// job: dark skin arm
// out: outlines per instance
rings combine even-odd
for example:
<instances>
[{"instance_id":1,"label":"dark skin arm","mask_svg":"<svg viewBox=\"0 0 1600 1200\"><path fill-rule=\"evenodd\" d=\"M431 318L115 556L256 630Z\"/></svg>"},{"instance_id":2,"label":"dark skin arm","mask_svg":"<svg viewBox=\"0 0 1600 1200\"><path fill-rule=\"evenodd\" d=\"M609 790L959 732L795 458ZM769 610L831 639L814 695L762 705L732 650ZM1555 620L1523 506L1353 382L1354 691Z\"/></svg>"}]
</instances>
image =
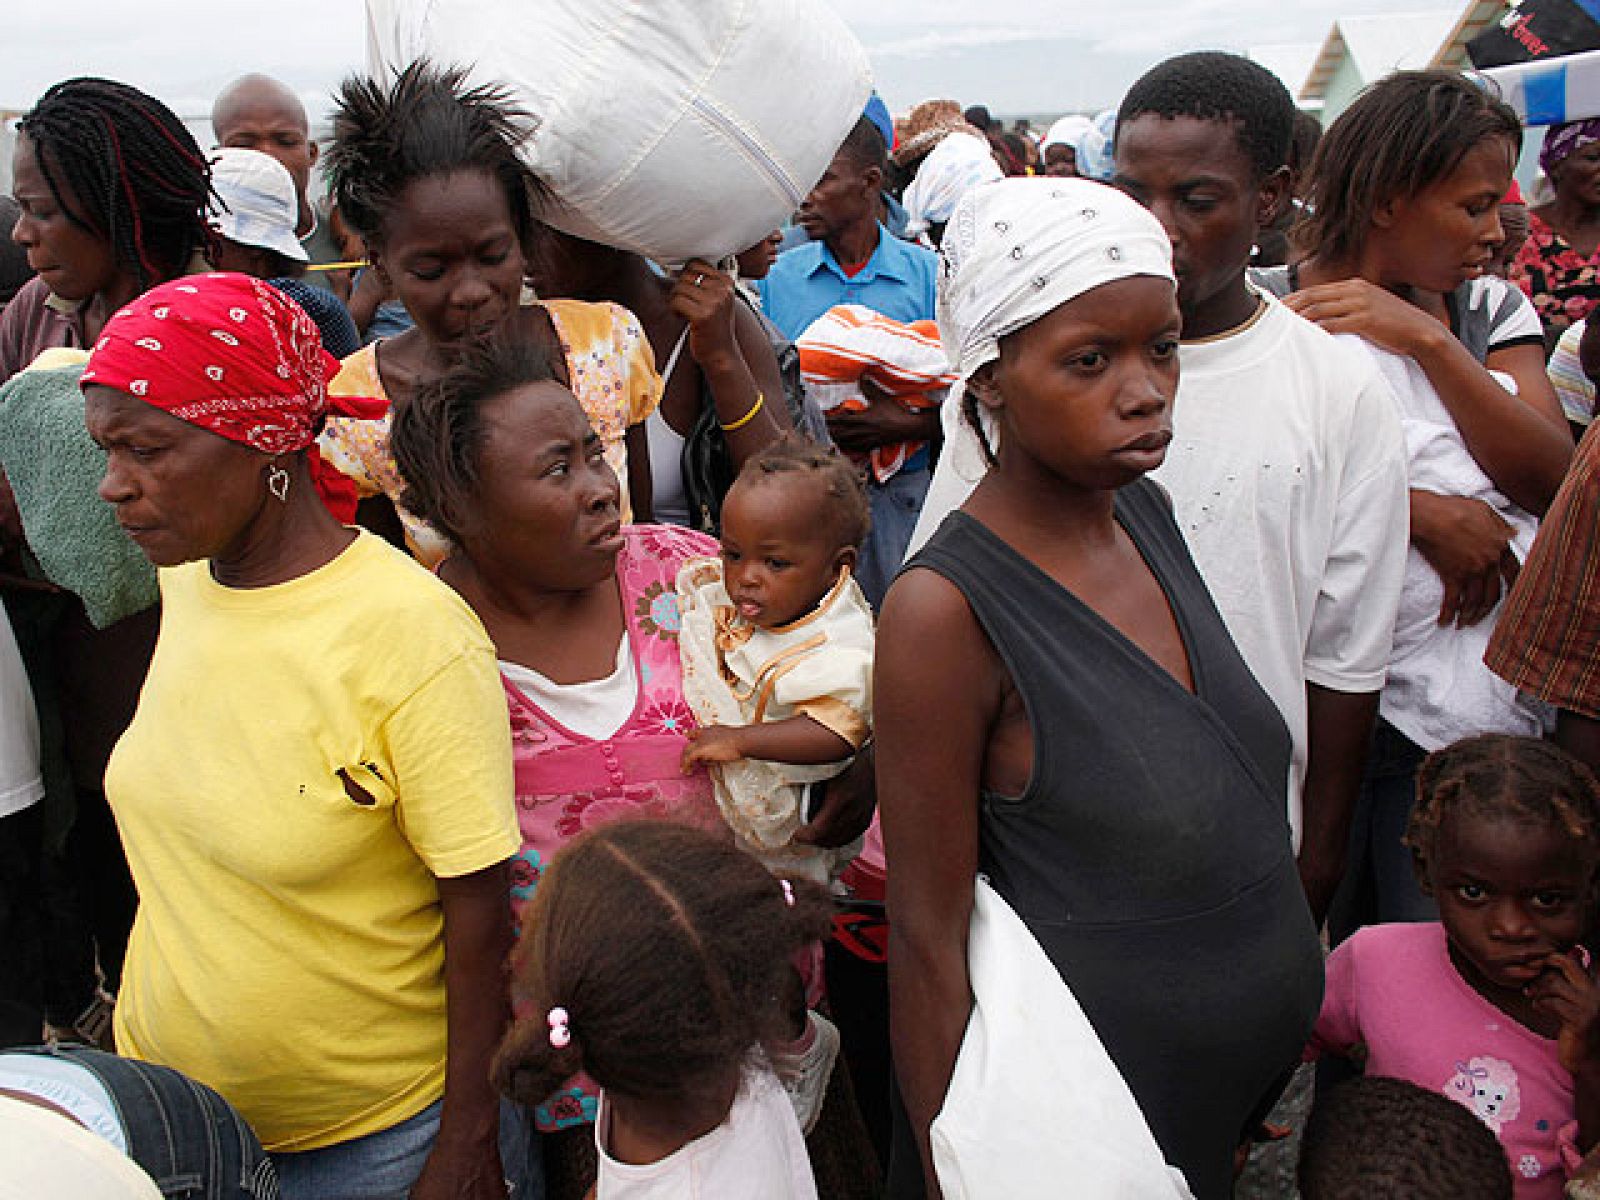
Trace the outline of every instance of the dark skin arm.
<instances>
[{"instance_id":1,"label":"dark skin arm","mask_svg":"<svg viewBox=\"0 0 1600 1200\"><path fill-rule=\"evenodd\" d=\"M924 570L901 575L887 595L879 628L875 667L877 777L887 854L894 867L889 874L887 900L891 916L889 966L891 1044L898 1081L919 1150L930 1198L941 1196L931 1157L929 1130L943 1103L972 1008L966 949L977 863L978 799L990 729L1002 707L1003 675L994 653L961 596L950 583ZM939 713L939 737L928 737L930 711Z\"/></svg>"},{"instance_id":2,"label":"dark skin arm","mask_svg":"<svg viewBox=\"0 0 1600 1200\"><path fill-rule=\"evenodd\" d=\"M713 725L691 731L681 762L686 773L701 764L727 763L750 759L805 765L838 762L850 756L855 749L847 740L807 715L800 715L783 720L740 726Z\"/></svg>"},{"instance_id":3,"label":"dark skin arm","mask_svg":"<svg viewBox=\"0 0 1600 1200\"><path fill-rule=\"evenodd\" d=\"M698 364L710 390L735 468L791 428L781 378L772 350L754 316L735 300L731 278L699 259L689 261L674 284L668 301L674 313L689 324L688 352ZM759 397L761 408L751 415Z\"/></svg>"},{"instance_id":4,"label":"dark skin arm","mask_svg":"<svg viewBox=\"0 0 1600 1200\"><path fill-rule=\"evenodd\" d=\"M347 303L347 308L358 330L364 336L370 326L378 307L390 298L389 288L378 271L369 268L363 271L350 293Z\"/></svg>"},{"instance_id":5,"label":"dark skin arm","mask_svg":"<svg viewBox=\"0 0 1600 1200\"><path fill-rule=\"evenodd\" d=\"M1560 407L1546 376L1542 348L1535 345L1514 346L1491 352L1482 366L1440 319L1389 291L1361 278L1303 288L1285 301L1292 309L1333 333L1354 333L1389 351L1412 358L1426 374L1454 420L1472 456L1504 495L1532 514L1543 515L1566 473L1573 447ZM1488 373L1491 368L1514 377L1518 390L1514 396Z\"/></svg>"},{"instance_id":6,"label":"dark skin arm","mask_svg":"<svg viewBox=\"0 0 1600 1200\"><path fill-rule=\"evenodd\" d=\"M1302 794L1302 835L1298 863L1301 880L1316 926L1320 929L1335 891L1344 873L1350 828L1380 693L1347 693L1307 683L1309 759Z\"/></svg>"},{"instance_id":7,"label":"dark skin arm","mask_svg":"<svg viewBox=\"0 0 1600 1200\"><path fill-rule=\"evenodd\" d=\"M844 772L812 787L812 798L816 810L810 822L795 832L794 839L798 843L828 848L843 847L861 837L870 826L876 807L875 765L876 761L876 743L868 740Z\"/></svg>"},{"instance_id":8,"label":"dark skin arm","mask_svg":"<svg viewBox=\"0 0 1600 1200\"><path fill-rule=\"evenodd\" d=\"M868 380L862 379L860 384L863 397L868 401L868 407L857 412L837 408L826 413L829 432L838 446L846 452L863 453L882 445L911 441L936 441L941 435L939 409L913 410Z\"/></svg>"},{"instance_id":9,"label":"dark skin arm","mask_svg":"<svg viewBox=\"0 0 1600 1200\"><path fill-rule=\"evenodd\" d=\"M410 1194L413 1200L504 1200L506 1190L498 1146L499 1098L490 1081L489 1061L510 1020L505 964L512 943L508 868L505 863L464 876L437 879L443 918L448 1034L446 1081L438 1136L422 1172Z\"/></svg>"},{"instance_id":10,"label":"dark skin arm","mask_svg":"<svg viewBox=\"0 0 1600 1200\"><path fill-rule=\"evenodd\" d=\"M1413 358L1424 371L1459 428L1472 456L1505 494L1530 512L1542 512L1558 487L1572 449L1537 346L1519 346L1496 351L1480 366L1445 324L1442 299L1419 296L1414 304L1368 281L1356 278L1307 287L1285 301L1291 308L1332 332L1356 334L1387 350ZM1512 528L1482 501L1412 490L1410 509L1411 540L1439 575L1444 588L1439 625L1472 626L1489 614L1516 573L1517 563L1509 548ZM1506 372L1517 382L1518 394L1509 393L1485 368Z\"/></svg>"},{"instance_id":11,"label":"dark skin arm","mask_svg":"<svg viewBox=\"0 0 1600 1200\"><path fill-rule=\"evenodd\" d=\"M628 427L624 435L624 443L627 455L628 493L634 523L650 523L653 519L653 487L645 425L640 423Z\"/></svg>"}]
</instances>

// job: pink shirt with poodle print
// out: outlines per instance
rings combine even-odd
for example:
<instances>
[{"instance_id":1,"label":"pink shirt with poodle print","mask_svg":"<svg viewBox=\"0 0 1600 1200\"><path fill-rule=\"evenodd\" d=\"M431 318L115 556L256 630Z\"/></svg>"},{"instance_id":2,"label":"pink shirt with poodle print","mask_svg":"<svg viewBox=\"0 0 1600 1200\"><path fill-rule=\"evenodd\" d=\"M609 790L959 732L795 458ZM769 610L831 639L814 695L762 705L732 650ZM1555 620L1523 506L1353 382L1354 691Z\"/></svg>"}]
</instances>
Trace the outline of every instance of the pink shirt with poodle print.
<instances>
[{"instance_id":1,"label":"pink shirt with poodle print","mask_svg":"<svg viewBox=\"0 0 1600 1200\"><path fill-rule=\"evenodd\" d=\"M1489 1003L1464 980L1449 959L1445 929L1440 923L1382 924L1361 929L1329 956L1323 1006L1312 1037L1310 1054L1325 1052L1360 1058L1357 1047L1365 1047L1365 1073L1404 1079L1441 1093L1473 1111L1498 1137L1510 1160L1516 1200L1561 1200L1576 1131L1573 1080L1558 1059L1556 1041L1539 1036Z\"/></svg>"}]
</instances>

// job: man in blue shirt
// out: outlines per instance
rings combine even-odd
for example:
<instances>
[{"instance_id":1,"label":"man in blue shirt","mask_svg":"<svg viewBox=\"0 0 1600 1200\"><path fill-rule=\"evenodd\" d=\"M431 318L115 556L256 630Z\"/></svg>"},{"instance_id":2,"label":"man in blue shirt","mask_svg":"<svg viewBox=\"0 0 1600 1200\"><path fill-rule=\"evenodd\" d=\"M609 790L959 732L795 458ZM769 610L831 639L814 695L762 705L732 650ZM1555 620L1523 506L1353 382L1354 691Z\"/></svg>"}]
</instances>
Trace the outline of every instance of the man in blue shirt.
<instances>
[{"instance_id":1,"label":"man in blue shirt","mask_svg":"<svg viewBox=\"0 0 1600 1200\"><path fill-rule=\"evenodd\" d=\"M860 304L901 322L934 319L937 257L927 249L892 237L879 220L887 148L882 134L870 118L864 115L839 149L826 172L801 204L796 221L813 241L783 253L759 287L764 313L792 341L832 306ZM868 478L873 527L858 564L856 575L870 602L877 606L897 570L926 494L930 477L930 454L924 443L896 474L884 481ZM828 412L829 431L840 448L859 458L878 446L906 442L931 443L939 434L938 409L915 412L864 384L868 407L861 412Z\"/></svg>"}]
</instances>

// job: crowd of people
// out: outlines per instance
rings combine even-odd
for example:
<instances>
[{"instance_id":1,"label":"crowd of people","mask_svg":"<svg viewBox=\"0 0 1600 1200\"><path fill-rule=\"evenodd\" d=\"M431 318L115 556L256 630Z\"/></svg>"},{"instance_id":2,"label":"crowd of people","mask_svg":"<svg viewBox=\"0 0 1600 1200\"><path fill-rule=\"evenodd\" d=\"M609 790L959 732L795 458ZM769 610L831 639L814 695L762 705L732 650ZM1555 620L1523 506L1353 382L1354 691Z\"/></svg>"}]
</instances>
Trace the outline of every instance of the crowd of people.
<instances>
[{"instance_id":1,"label":"crowd of people","mask_svg":"<svg viewBox=\"0 0 1600 1200\"><path fill-rule=\"evenodd\" d=\"M735 1197L1230 1196L1255 1146L1302 1127L1304 1200L1600 1196L1600 942L1600 443L1588 437L1600 372L1600 119L1549 129L1530 205L1512 178L1527 131L1485 85L1447 70L1393 73L1319 131L1270 72L1243 57L1206 51L1155 65L1110 113L1062 118L1041 137L939 98L895 118L875 96L791 218L736 257L667 265L565 232L524 147L536 119L507 88L428 61L340 86L326 145L283 83L250 74L218 95L207 149L158 98L104 78L57 83L18 122L0 337L0 1195L331 1200Z\"/></svg>"}]
</instances>

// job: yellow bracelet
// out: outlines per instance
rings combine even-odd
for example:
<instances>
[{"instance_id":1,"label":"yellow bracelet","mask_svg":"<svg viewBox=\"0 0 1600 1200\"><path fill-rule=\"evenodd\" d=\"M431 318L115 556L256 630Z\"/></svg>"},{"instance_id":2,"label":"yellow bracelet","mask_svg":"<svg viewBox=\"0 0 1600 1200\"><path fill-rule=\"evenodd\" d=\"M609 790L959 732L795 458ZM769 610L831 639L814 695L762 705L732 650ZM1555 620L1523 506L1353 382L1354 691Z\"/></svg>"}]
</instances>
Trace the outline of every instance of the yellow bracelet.
<instances>
[{"instance_id":1,"label":"yellow bracelet","mask_svg":"<svg viewBox=\"0 0 1600 1200\"><path fill-rule=\"evenodd\" d=\"M750 408L747 413L731 424L721 424L720 428L725 433L732 433L742 428L751 422L764 407L764 394L758 391L757 398Z\"/></svg>"}]
</instances>

